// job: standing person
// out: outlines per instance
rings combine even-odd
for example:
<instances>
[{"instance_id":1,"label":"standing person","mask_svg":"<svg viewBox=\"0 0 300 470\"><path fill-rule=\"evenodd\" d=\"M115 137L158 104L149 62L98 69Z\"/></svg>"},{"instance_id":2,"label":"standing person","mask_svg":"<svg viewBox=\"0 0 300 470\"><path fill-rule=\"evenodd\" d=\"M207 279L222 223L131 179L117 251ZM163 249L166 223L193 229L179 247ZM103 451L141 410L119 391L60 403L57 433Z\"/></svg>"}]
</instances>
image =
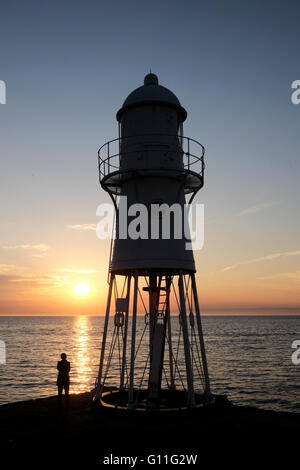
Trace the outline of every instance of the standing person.
<instances>
[{"instance_id":1,"label":"standing person","mask_svg":"<svg viewBox=\"0 0 300 470\"><path fill-rule=\"evenodd\" d=\"M64 352L61 355L61 361L58 361L57 365L58 375L57 379L58 395L58 406L59 410L61 410L62 398L63 388L65 392L65 410L68 411L69 401L69 387L70 381L69 377L70 367L70 362L66 360L67 356Z\"/></svg>"}]
</instances>

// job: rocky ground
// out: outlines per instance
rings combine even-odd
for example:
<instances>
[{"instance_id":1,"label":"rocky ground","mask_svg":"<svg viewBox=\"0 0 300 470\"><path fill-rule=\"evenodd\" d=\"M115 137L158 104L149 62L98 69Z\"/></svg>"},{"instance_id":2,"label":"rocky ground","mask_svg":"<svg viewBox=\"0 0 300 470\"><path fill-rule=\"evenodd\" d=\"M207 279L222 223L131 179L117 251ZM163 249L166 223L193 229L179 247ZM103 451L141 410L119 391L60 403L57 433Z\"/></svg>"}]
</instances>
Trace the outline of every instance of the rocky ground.
<instances>
[{"instance_id":1,"label":"rocky ground","mask_svg":"<svg viewBox=\"0 0 300 470\"><path fill-rule=\"evenodd\" d=\"M122 464L123 468L135 468L152 464L165 465L172 455L198 455L196 466L207 466L207 458L210 464L237 463L240 469L253 462L259 468L264 461L270 464L284 459L284 468L288 467L290 462L295 468L300 449L300 414L282 413L246 407L237 407L232 405L225 399L220 397L215 404L200 410L183 411L175 413L164 412L136 413L105 409L94 411L91 406L91 397L89 392L76 395L71 395L69 413L58 413L56 397L52 397L8 404L0 407L0 431L1 459L6 458L13 468L22 468L29 465L40 468L53 464L58 468L72 468L77 465L84 468L88 465L105 468L106 462L111 465ZM128 457L137 457L135 463ZM172 466L178 464L174 457ZM148 462L148 455L155 456ZM119 460L127 456L127 460Z\"/></svg>"}]
</instances>

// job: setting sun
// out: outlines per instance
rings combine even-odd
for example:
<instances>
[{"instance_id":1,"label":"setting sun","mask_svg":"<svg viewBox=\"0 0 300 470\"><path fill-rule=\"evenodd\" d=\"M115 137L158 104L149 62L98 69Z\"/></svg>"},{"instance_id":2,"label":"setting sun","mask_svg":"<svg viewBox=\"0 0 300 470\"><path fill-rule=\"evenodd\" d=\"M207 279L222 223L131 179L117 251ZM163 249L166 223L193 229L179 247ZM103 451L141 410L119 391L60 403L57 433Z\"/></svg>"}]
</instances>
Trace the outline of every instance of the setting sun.
<instances>
[{"instance_id":1,"label":"setting sun","mask_svg":"<svg viewBox=\"0 0 300 470\"><path fill-rule=\"evenodd\" d=\"M74 291L76 295L81 296L86 296L90 291L90 287L85 283L79 283L74 287Z\"/></svg>"}]
</instances>

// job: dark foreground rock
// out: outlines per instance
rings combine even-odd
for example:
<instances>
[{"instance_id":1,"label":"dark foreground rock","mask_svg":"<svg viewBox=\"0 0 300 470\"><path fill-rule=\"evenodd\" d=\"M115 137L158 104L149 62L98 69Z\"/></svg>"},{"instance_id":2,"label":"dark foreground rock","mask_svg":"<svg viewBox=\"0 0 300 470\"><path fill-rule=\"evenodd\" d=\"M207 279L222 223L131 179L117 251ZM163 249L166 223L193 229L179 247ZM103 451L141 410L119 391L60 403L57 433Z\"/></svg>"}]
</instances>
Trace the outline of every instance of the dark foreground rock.
<instances>
[{"instance_id":1,"label":"dark foreground rock","mask_svg":"<svg viewBox=\"0 0 300 470\"><path fill-rule=\"evenodd\" d=\"M284 459L285 469L299 453L300 445L300 414L282 413L246 407L236 407L220 397L215 404L203 409L177 412L167 412L135 413L106 409L92 410L90 392L70 396L70 406L68 414L58 414L56 397L52 397L9 404L0 406L0 433L1 459L8 459L7 463L20 468L28 464L32 467L47 468L48 464L55 464L56 468L74 468L77 464L84 468L88 465L105 468L107 461L114 464L122 463L123 468L133 468L129 460L117 461L119 457L138 456L134 469L146 466L155 460L147 461L149 455L163 456L198 454L196 466L203 466L206 459L212 464L237 463L240 469L253 462L258 468L263 462L272 463ZM164 466L167 460L170 464L170 459L163 457L156 457L156 463ZM174 458L172 467L177 464Z\"/></svg>"}]
</instances>

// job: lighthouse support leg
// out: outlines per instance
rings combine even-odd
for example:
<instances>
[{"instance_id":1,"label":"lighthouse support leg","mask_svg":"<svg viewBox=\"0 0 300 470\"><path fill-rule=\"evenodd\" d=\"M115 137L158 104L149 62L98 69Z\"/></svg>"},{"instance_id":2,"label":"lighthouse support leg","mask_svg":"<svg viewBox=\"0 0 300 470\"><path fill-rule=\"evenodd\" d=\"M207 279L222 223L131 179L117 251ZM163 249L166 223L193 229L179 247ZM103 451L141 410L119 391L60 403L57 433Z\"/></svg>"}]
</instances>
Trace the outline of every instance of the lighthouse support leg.
<instances>
[{"instance_id":1,"label":"lighthouse support leg","mask_svg":"<svg viewBox=\"0 0 300 470\"><path fill-rule=\"evenodd\" d=\"M110 309L112 292L113 285L115 277L113 273L110 278L109 290L108 295L106 311L103 334L101 352L100 356L100 360L98 376L96 388L95 398L100 399L102 392L102 384L101 384L103 369L105 350L107 334L109 318Z\"/></svg>"},{"instance_id":2,"label":"lighthouse support leg","mask_svg":"<svg viewBox=\"0 0 300 470\"><path fill-rule=\"evenodd\" d=\"M182 327L184 343L184 347L186 368L187 381L188 391L188 406L195 406L195 401L193 381L193 375L191 362L190 347L190 343L189 339L188 330L186 310L185 293L184 289L183 274L181 270L179 277L179 283L180 305L180 310L182 321Z\"/></svg>"},{"instance_id":3,"label":"lighthouse support leg","mask_svg":"<svg viewBox=\"0 0 300 470\"><path fill-rule=\"evenodd\" d=\"M170 298L171 280L168 276L166 284L167 290L166 308L167 324L168 337L169 353L169 357L170 377L170 389L175 389L174 373L173 362L172 338L171 326L170 305Z\"/></svg>"},{"instance_id":4,"label":"lighthouse support leg","mask_svg":"<svg viewBox=\"0 0 300 470\"><path fill-rule=\"evenodd\" d=\"M155 326L157 314L157 278L156 274L151 273L149 276L149 333L150 355L150 367L152 362L153 340Z\"/></svg>"},{"instance_id":5,"label":"lighthouse support leg","mask_svg":"<svg viewBox=\"0 0 300 470\"><path fill-rule=\"evenodd\" d=\"M128 409L134 409L134 374L135 352L136 329L137 300L138 296L138 274L135 270L134 279L134 294L133 303L132 324L131 347L131 351L130 374L130 379L128 397Z\"/></svg>"},{"instance_id":6,"label":"lighthouse support leg","mask_svg":"<svg viewBox=\"0 0 300 470\"><path fill-rule=\"evenodd\" d=\"M203 335L202 325L199 305L198 298L196 282L194 273L191 276L192 282L192 286L194 301L196 315L197 321L199 338L200 342L200 347L202 359L205 384L205 389L204 391L206 395L211 395L210 386L207 362L205 347Z\"/></svg>"},{"instance_id":7,"label":"lighthouse support leg","mask_svg":"<svg viewBox=\"0 0 300 470\"><path fill-rule=\"evenodd\" d=\"M122 361L121 372L120 385L120 389L123 390L124 388L124 382L126 363L127 340L128 324L129 305L130 303L130 291L131 279L131 275L128 275L127 282L127 293L126 297L127 301L127 310L125 314L124 331L123 340Z\"/></svg>"}]
</instances>

